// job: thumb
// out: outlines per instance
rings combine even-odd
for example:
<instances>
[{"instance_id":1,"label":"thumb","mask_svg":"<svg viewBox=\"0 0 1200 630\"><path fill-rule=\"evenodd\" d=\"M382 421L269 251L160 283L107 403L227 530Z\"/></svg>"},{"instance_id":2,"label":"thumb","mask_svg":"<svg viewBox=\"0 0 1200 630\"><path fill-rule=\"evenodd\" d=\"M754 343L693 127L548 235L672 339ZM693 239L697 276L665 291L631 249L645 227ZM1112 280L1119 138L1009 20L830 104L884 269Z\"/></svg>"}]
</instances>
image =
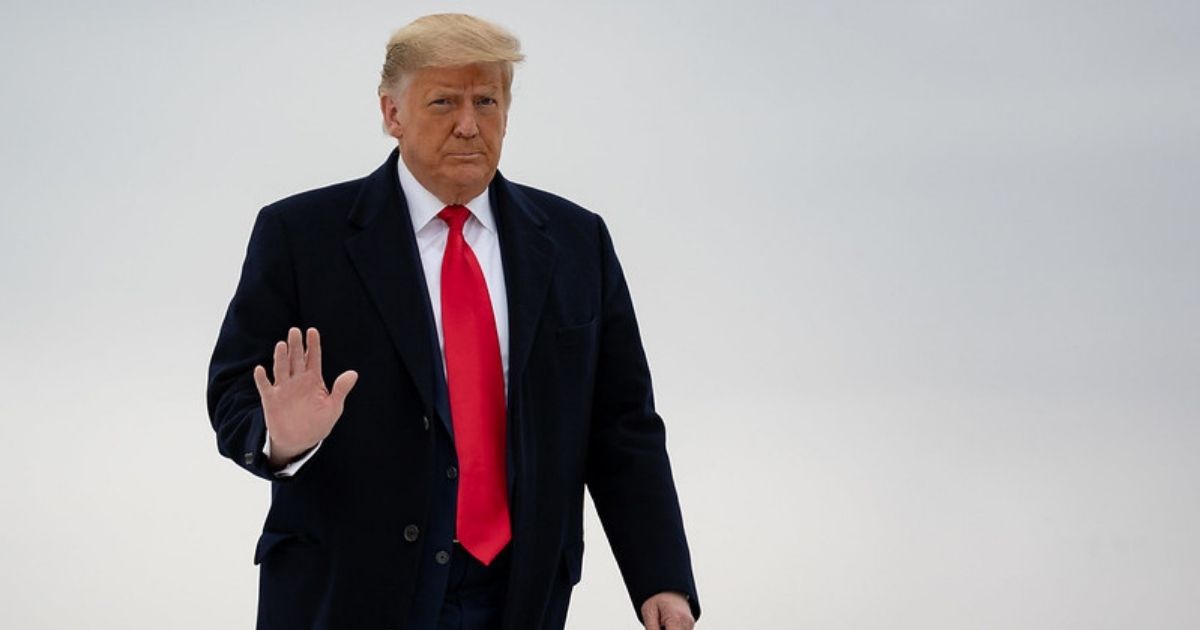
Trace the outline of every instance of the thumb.
<instances>
[{"instance_id":1,"label":"thumb","mask_svg":"<svg viewBox=\"0 0 1200 630\"><path fill-rule=\"evenodd\" d=\"M346 397L357 382L358 376L357 372L353 370L348 370L337 377L333 384L331 393L331 397L337 416L341 415Z\"/></svg>"},{"instance_id":2,"label":"thumb","mask_svg":"<svg viewBox=\"0 0 1200 630\"><path fill-rule=\"evenodd\" d=\"M253 370L253 378L261 399L265 399L266 393L270 391L271 384L266 374L266 371L264 367L257 364Z\"/></svg>"}]
</instances>

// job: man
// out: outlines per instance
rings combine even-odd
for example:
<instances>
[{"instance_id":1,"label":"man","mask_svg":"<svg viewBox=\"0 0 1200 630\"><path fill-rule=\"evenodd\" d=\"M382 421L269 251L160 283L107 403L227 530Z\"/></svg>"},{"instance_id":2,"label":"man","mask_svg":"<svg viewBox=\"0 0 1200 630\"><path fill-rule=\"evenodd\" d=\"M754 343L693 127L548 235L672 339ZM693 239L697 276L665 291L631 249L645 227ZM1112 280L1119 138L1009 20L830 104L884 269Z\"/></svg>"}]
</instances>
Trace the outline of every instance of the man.
<instances>
[{"instance_id":1,"label":"man","mask_svg":"<svg viewBox=\"0 0 1200 630\"><path fill-rule=\"evenodd\" d=\"M392 36L378 91L385 128L399 146L378 170L362 179L296 195L262 209L254 226L239 284L224 320L210 366L207 403L221 453L272 483L272 502L254 558L261 565L258 627L263 628L562 629L570 594L581 569L583 488L588 487L644 628L691 629L699 609L680 512L631 300L607 231L599 217L555 195L507 181L497 170L508 113L513 64L523 59L516 38L490 23L462 14L421 17Z\"/></svg>"}]
</instances>

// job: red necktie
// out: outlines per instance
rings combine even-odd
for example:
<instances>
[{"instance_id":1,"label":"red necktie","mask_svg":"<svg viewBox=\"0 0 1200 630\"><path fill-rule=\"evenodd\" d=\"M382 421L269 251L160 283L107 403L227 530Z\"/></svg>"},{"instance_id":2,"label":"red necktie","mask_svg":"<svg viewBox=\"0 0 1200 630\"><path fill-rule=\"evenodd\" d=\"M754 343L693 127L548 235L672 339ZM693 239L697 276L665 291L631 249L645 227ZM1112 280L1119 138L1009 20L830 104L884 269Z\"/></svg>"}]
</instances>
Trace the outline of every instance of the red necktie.
<instances>
[{"instance_id":1,"label":"red necktie","mask_svg":"<svg viewBox=\"0 0 1200 630\"><path fill-rule=\"evenodd\" d=\"M465 206L453 205L445 208L437 215L450 226L441 271L441 304L444 348L451 414L459 466L456 527L458 540L467 551L485 565L490 563L511 538L507 491L506 454L506 407L503 375L497 331L486 282L477 259L464 238L463 227L470 214Z\"/></svg>"}]
</instances>

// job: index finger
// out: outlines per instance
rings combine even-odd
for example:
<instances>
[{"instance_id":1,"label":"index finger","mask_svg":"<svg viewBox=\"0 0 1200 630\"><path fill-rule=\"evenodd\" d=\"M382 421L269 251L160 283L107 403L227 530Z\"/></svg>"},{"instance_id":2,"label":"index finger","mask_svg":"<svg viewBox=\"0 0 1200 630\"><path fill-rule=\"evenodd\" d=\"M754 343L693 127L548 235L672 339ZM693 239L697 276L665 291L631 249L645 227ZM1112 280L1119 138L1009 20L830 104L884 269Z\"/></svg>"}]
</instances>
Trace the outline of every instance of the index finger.
<instances>
[{"instance_id":1,"label":"index finger","mask_svg":"<svg viewBox=\"0 0 1200 630\"><path fill-rule=\"evenodd\" d=\"M659 611L657 606L653 605L643 612L643 622L645 630L660 630L661 627L659 621Z\"/></svg>"},{"instance_id":2,"label":"index finger","mask_svg":"<svg viewBox=\"0 0 1200 630\"><path fill-rule=\"evenodd\" d=\"M306 370L315 370L317 374L321 374L322 360L319 332L314 326L307 329L305 364Z\"/></svg>"}]
</instances>

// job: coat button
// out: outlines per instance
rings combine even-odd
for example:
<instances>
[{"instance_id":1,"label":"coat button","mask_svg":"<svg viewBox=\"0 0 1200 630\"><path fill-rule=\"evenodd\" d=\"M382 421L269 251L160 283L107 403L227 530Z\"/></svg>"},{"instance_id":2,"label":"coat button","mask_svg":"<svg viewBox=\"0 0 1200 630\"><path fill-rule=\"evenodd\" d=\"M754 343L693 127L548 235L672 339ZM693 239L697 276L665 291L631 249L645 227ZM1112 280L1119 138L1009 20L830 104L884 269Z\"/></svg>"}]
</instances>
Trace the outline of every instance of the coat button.
<instances>
[{"instance_id":1,"label":"coat button","mask_svg":"<svg viewBox=\"0 0 1200 630\"><path fill-rule=\"evenodd\" d=\"M429 416L423 416L423 424L424 430L428 431L430 427L430 421L428 417Z\"/></svg>"},{"instance_id":2,"label":"coat button","mask_svg":"<svg viewBox=\"0 0 1200 630\"><path fill-rule=\"evenodd\" d=\"M448 479L456 479L458 475L458 471L456 467L451 466L446 469L446 475Z\"/></svg>"},{"instance_id":3,"label":"coat button","mask_svg":"<svg viewBox=\"0 0 1200 630\"><path fill-rule=\"evenodd\" d=\"M408 542L415 542L419 537L419 528L415 525L410 524L404 528L403 533L404 539Z\"/></svg>"},{"instance_id":4,"label":"coat button","mask_svg":"<svg viewBox=\"0 0 1200 630\"><path fill-rule=\"evenodd\" d=\"M450 559L450 554L444 550L440 550L435 555L435 561L440 565L444 565L448 563Z\"/></svg>"}]
</instances>

